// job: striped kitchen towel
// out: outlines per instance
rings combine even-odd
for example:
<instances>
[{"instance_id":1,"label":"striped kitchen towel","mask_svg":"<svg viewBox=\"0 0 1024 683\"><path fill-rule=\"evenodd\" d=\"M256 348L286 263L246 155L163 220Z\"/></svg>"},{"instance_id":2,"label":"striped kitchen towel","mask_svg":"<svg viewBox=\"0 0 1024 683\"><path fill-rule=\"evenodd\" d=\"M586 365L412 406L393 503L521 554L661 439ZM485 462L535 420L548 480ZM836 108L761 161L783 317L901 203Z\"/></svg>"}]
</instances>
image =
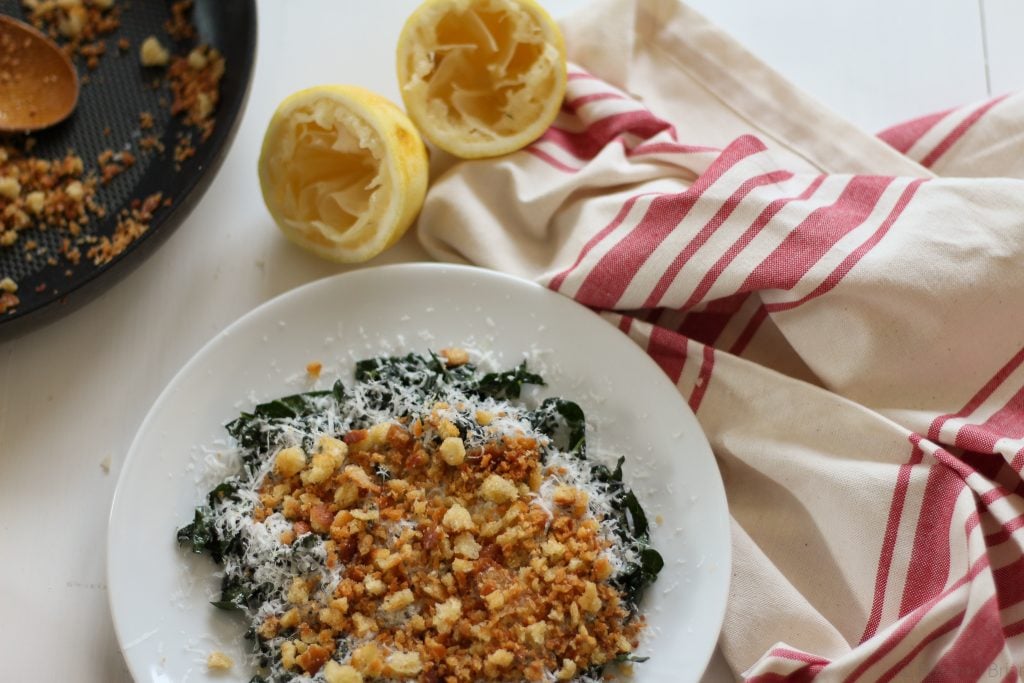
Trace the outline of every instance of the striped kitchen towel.
<instances>
[{"instance_id":1,"label":"striped kitchen towel","mask_svg":"<svg viewBox=\"0 0 1024 683\"><path fill-rule=\"evenodd\" d=\"M733 517L734 578L720 646L735 672L750 681L1016 680L1024 658L1024 178L1024 97L1004 97L893 127L877 137L862 132L808 98L691 10L673 0L602 0L564 24L573 65L565 105L553 127L530 148L500 159L457 163L433 184L420 221L421 242L438 259L472 263L528 277L601 312L657 361L695 410L719 460Z\"/></svg>"}]
</instances>

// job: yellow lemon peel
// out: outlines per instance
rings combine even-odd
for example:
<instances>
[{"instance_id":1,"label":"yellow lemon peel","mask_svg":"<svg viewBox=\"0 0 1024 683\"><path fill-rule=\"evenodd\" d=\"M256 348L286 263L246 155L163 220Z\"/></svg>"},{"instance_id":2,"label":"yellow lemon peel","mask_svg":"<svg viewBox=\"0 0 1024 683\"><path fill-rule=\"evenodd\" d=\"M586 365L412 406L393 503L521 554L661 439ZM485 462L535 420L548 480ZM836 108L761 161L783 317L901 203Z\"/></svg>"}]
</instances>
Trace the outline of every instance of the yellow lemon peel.
<instances>
[{"instance_id":1,"label":"yellow lemon peel","mask_svg":"<svg viewBox=\"0 0 1024 683\"><path fill-rule=\"evenodd\" d=\"M424 136L440 148L462 158L479 158L497 156L519 150L540 137L558 115L565 92L567 78L565 45L558 25L534 0L427 0L409 17L401 33L396 54L399 85L406 110Z\"/></svg>"},{"instance_id":2,"label":"yellow lemon peel","mask_svg":"<svg viewBox=\"0 0 1024 683\"><path fill-rule=\"evenodd\" d=\"M375 93L356 86L323 85L300 91L285 99L276 110L264 136L258 167L260 184L266 206L283 233L296 244L330 260L347 263L366 261L397 242L415 220L423 203L428 183L428 157L423 141L408 117L393 103Z\"/></svg>"}]
</instances>

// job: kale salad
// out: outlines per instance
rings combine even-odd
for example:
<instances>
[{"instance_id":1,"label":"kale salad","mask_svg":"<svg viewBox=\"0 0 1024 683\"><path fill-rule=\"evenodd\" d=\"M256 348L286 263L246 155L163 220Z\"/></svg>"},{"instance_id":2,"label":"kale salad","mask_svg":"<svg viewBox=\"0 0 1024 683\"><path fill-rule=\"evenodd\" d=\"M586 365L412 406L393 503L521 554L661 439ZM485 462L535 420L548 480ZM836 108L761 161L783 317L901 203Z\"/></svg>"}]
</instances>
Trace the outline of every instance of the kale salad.
<instances>
[{"instance_id":1,"label":"kale salad","mask_svg":"<svg viewBox=\"0 0 1024 683\"><path fill-rule=\"evenodd\" d=\"M651 542L648 520L636 496L623 482L624 455L611 466L589 456L585 415L579 404L564 398L524 401L524 387L543 386L545 381L524 363L503 372L481 372L462 348L358 361L352 382L335 381L333 388L291 395L256 406L227 425L240 468L210 491L190 523L177 530L178 543L196 553L207 554L223 571L217 608L237 612L252 654L253 683L400 681L597 681L614 666L645 660L635 655L645 624L639 601L664 564Z\"/></svg>"}]
</instances>

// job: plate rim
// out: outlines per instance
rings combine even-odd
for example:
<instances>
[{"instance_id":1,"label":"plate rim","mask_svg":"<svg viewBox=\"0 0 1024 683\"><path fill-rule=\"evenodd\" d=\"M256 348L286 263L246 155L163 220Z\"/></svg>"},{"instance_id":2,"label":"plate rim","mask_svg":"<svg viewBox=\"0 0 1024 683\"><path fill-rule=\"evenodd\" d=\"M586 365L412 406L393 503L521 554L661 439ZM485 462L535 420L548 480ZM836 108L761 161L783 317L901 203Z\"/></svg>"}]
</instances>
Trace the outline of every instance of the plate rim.
<instances>
[{"instance_id":1,"label":"plate rim","mask_svg":"<svg viewBox=\"0 0 1024 683\"><path fill-rule=\"evenodd\" d=\"M433 272L440 275L449 270L495 279L516 287L523 287L550 294L553 298L589 311L590 309L531 280L507 273L471 265L434 262L411 262L360 268L316 279L281 293L259 304L240 316L216 333L192 354L166 383L140 423L130 444L120 469L108 513L105 554L105 577L108 586L107 603L119 651L130 672L133 668L127 655L114 601L114 584L111 580L113 537L115 519L124 490L123 485L131 463L138 459L137 453L141 439L181 379L221 340L232 336L236 330L268 309L293 298L301 298L308 291L356 276L366 277L368 273L385 275L389 272ZM723 544L722 568L720 574L723 578L718 585L719 595L715 603L719 606L716 610L708 632L715 634L710 646L700 659L704 662L702 672L706 670L717 648L727 609L732 580L732 539ZM684 399L680 402L693 418L699 429L699 437L707 447L707 452L714 466L713 493L722 503L727 531L731 526L727 495L719 463L699 422ZM671 382L654 360L641 350L637 349L665 382ZM622 340L633 345L629 337L623 334ZM678 393L678 388L671 386L673 392Z\"/></svg>"}]
</instances>

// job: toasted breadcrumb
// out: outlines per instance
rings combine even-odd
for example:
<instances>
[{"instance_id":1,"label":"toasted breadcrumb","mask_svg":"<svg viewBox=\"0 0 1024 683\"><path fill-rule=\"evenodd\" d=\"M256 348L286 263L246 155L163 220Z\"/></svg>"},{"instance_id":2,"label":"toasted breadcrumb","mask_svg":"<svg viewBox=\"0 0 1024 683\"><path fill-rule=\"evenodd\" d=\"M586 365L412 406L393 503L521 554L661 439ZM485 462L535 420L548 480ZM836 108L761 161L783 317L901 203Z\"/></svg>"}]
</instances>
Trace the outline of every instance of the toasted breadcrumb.
<instances>
[{"instance_id":1,"label":"toasted breadcrumb","mask_svg":"<svg viewBox=\"0 0 1024 683\"><path fill-rule=\"evenodd\" d=\"M189 18L193 5L193 0L178 0L171 5L171 18L165 24L165 28L168 34L175 40L180 42L192 39L195 35L195 29Z\"/></svg>"},{"instance_id":2,"label":"toasted breadcrumb","mask_svg":"<svg viewBox=\"0 0 1024 683\"><path fill-rule=\"evenodd\" d=\"M20 300L18 296L10 292L2 291L4 292L0 292L0 314L4 314L9 312L13 312L16 307L20 304Z\"/></svg>"},{"instance_id":3,"label":"toasted breadcrumb","mask_svg":"<svg viewBox=\"0 0 1024 683\"><path fill-rule=\"evenodd\" d=\"M191 51L187 57L175 56L168 69L168 78L173 98L170 111L175 115L181 114L186 124L193 126L200 131L201 140L205 141L212 133L215 121L214 117L219 101L219 84L225 72L225 61L219 51L208 46L200 45Z\"/></svg>"},{"instance_id":4,"label":"toasted breadcrumb","mask_svg":"<svg viewBox=\"0 0 1024 683\"><path fill-rule=\"evenodd\" d=\"M227 655L220 651L215 651L210 653L207 659L207 666L210 671L226 671L232 668L234 664L233 660Z\"/></svg>"},{"instance_id":5,"label":"toasted breadcrumb","mask_svg":"<svg viewBox=\"0 0 1024 683\"><path fill-rule=\"evenodd\" d=\"M452 467L433 435L444 433L448 406L440 403L426 420L387 422L320 439L310 459L300 447L283 448L276 453L274 470L260 483L255 519L281 514L293 527L288 542L311 530L323 535L326 565L341 572L328 591L314 577L295 576L285 597L293 607L282 616L269 615L255 629L267 640L290 628L279 649L280 664L287 670L312 677L321 671L327 683L358 683L381 678L462 683L485 680L567 681L636 647L644 619L631 615L622 595L608 581L611 574L598 518L577 511L587 494L570 486L556 486L554 511L523 495L515 482L536 481L558 473L542 465L537 441L527 436L505 436L483 446L463 447L465 467ZM342 639L352 645L339 656L337 650ZM381 470L391 473L384 484L376 476Z\"/></svg>"},{"instance_id":6,"label":"toasted breadcrumb","mask_svg":"<svg viewBox=\"0 0 1024 683\"><path fill-rule=\"evenodd\" d=\"M165 66L169 63L171 56L169 50L165 48L156 36L151 35L146 38L141 45L139 51L139 60L143 67L161 67Z\"/></svg>"},{"instance_id":7,"label":"toasted breadcrumb","mask_svg":"<svg viewBox=\"0 0 1024 683\"><path fill-rule=\"evenodd\" d=\"M30 156L14 147L0 145L0 248L13 246L18 242L21 233L33 227L44 229L63 229L75 236L82 224L89 222L91 217L101 217L104 212L95 202L97 179L85 175L83 160L78 156L70 153L61 159L48 160Z\"/></svg>"},{"instance_id":8,"label":"toasted breadcrumb","mask_svg":"<svg viewBox=\"0 0 1024 683\"><path fill-rule=\"evenodd\" d=\"M72 57L77 55L83 57L89 69L96 69L100 57L105 53L105 45L100 39L120 27L120 11L111 0L93 0L86 2L79 0L21 0L29 22L38 29L60 43L67 54Z\"/></svg>"},{"instance_id":9,"label":"toasted breadcrumb","mask_svg":"<svg viewBox=\"0 0 1024 683\"><path fill-rule=\"evenodd\" d=\"M459 348L446 348L440 350L439 355L446 359L446 365L449 367L455 367L463 365L469 362L469 356L466 350Z\"/></svg>"}]
</instances>

